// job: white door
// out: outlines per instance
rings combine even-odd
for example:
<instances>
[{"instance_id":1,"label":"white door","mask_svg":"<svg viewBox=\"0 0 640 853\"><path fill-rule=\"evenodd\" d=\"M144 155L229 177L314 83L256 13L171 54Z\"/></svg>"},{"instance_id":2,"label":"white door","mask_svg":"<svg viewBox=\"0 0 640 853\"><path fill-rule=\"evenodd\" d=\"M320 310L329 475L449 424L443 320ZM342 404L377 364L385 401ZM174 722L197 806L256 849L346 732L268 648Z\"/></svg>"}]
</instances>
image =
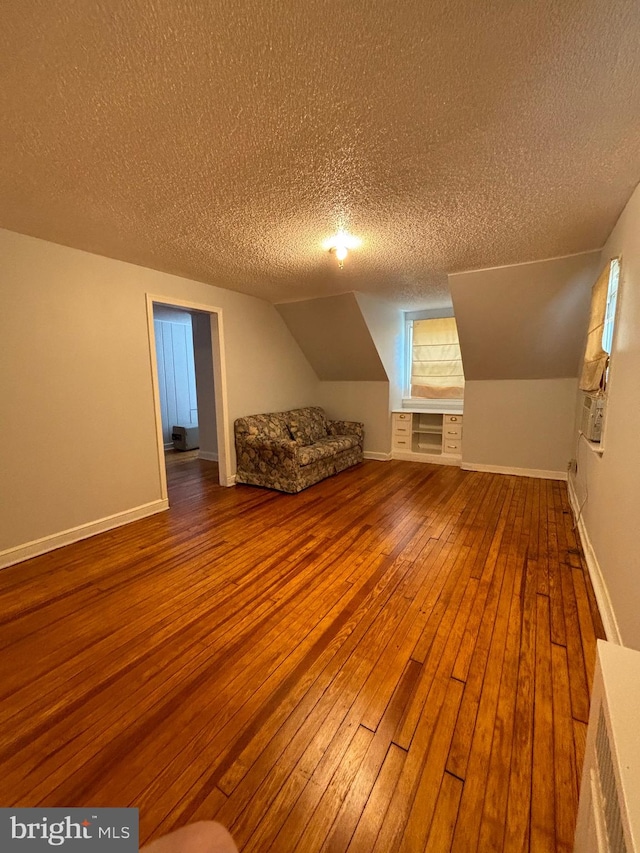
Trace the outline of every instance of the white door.
<instances>
[{"instance_id":1,"label":"white door","mask_svg":"<svg viewBox=\"0 0 640 853\"><path fill-rule=\"evenodd\" d=\"M188 323L178 323L165 320L154 319L163 438L166 447L172 445L171 432L174 426L183 426L198 425L193 339L190 314Z\"/></svg>"}]
</instances>

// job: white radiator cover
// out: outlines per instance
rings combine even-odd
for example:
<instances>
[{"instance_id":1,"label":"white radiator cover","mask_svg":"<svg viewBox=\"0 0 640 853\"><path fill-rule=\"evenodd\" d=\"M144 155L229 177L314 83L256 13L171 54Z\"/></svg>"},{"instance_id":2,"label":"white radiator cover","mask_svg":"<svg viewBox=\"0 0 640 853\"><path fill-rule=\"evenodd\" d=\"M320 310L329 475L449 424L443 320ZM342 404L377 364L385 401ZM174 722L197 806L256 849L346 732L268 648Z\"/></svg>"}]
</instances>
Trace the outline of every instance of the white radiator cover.
<instances>
[{"instance_id":1,"label":"white radiator cover","mask_svg":"<svg viewBox=\"0 0 640 853\"><path fill-rule=\"evenodd\" d=\"M640 652L598 640L597 655L575 839L574 853L640 853Z\"/></svg>"}]
</instances>

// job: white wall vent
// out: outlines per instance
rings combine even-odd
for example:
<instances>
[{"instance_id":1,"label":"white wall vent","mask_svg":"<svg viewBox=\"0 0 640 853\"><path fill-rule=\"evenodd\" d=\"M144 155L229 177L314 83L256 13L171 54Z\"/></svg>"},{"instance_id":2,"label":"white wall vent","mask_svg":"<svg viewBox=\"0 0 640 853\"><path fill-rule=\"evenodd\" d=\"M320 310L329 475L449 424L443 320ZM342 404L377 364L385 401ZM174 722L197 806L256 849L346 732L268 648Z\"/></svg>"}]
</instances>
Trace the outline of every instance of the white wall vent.
<instances>
[{"instance_id":1,"label":"white wall vent","mask_svg":"<svg viewBox=\"0 0 640 853\"><path fill-rule=\"evenodd\" d=\"M640 723L640 653L614 644L599 641L579 806L574 853L640 853L640 736L638 730Z\"/></svg>"},{"instance_id":2,"label":"white wall vent","mask_svg":"<svg viewBox=\"0 0 640 853\"><path fill-rule=\"evenodd\" d=\"M604 849L613 853L627 853L627 848L624 838L620 808L620 796L617 785L616 775L614 769L610 743L605 716L601 706L598 721L598 725L596 737L596 768L592 768L592 788L594 781L599 787L599 808L604 820L604 828L606 832L606 845Z\"/></svg>"}]
</instances>

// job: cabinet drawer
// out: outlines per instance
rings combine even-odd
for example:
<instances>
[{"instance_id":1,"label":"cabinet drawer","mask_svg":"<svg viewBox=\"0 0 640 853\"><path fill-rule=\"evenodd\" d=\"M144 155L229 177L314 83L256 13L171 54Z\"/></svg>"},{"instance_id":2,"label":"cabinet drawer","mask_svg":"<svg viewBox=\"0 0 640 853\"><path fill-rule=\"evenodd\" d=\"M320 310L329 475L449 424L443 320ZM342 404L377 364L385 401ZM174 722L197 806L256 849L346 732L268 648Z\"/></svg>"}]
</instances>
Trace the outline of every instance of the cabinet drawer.
<instances>
[{"instance_id":1,"label":"cabinet drawer","mask_svg":"<svg viewBox=\"0 0 640 853\"><path fill-rule=\"evenodd\" d=\"M462 436L462 426L455 424L446 424L444 428L443 434L444 440L460 441Z\"/></svg>"},{"instance_id":2,"label":"cabinet drawer","mask_svg":"<svg viewBox=\"0 0 640 853\"><path fill-rule=\"evenodd\" d=\"M394 435L393 442L393 448L395 449L409 451L411 450L411 441L410 437L402 437Z\"/></svg>"},{"instance_id":3,"label":"cabinet drawer","mask_svg":"<svg viewBox=\"0 0 640 853\"><path fill-rule=\"evenodd\" d=\"M409 437L411 434L411 427L410 423L404 423L394 424L393 433L394 437Z\"/></svg>"},{"instance_id":4,"label":"cabinet drawer","mask_svg":"<svg viewBox=\"0 0 640 853\"><path fill-rule=\"evenodd\" d=\"M442 450L443 454L457 455L461 455L461 440L453 441L447 440L443 440Z\"/></svg>"},{"instance_id":5,"label":"cabinet drawer","mask_svg":"<svg viewBox=\"0 0 640 853\"><path fill-rule=\"evenodd\" d=\"M450 425L462 425L463 419L463 415L456 415L446 414L443 416L444 424L445 426Z\"/></svg>"},{"instance_id":6,"label":"cabinet drawer","mask_svg":"<svg viewBox=\"0 0 640 853\"><path fill-rule=\"evenodd\" d=\"M394 426L405 424L409 426L411 425L412 417L412 413L400 412L394 412L393 415L393 422Z\"/></svg>"}]
</instances>

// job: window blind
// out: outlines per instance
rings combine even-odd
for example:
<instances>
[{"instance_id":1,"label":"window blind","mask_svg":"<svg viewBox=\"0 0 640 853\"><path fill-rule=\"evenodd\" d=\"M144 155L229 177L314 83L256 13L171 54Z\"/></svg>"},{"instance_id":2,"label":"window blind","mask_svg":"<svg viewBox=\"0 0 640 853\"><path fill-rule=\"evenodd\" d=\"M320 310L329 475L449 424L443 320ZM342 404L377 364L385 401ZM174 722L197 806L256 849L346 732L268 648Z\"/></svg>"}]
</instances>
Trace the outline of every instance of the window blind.
<instances>
[{"instance_id":1,"label":"window blind","mask_svg":"<svg viewBox=\"0 0 640 853\"><path fill-rule=\"evenodd\" d=\"M456 323L454 318L413 320L411 386L411 397L455 399L464 398L464 376Z\"/></svg>"},{"instance_id":2,"label":"window blind","mask_svg":"<svg viewBox=\"0 0 640 853\"><path fill-rule=\"evenodd\" d=\"M611 356L613 345L613 334L615 321L619 275L619 258L614 258L611 262L610 267L604 323L602 343L603 349Z\"/></svg>"},{"instance_id":3,"label":"window blind","mask_svg":"<svg viewBox=\"0 0 640 853\"><path fill-rule=\"evenodd\" d=\"M599 276L592 289L590 314L586 346L581 377L579 386L582 391L593 392L600 390L607 365L608 354L603 348L603 337L607 300L607 294L611 265L609 262Z\"/></svg>"}]
</instances>

